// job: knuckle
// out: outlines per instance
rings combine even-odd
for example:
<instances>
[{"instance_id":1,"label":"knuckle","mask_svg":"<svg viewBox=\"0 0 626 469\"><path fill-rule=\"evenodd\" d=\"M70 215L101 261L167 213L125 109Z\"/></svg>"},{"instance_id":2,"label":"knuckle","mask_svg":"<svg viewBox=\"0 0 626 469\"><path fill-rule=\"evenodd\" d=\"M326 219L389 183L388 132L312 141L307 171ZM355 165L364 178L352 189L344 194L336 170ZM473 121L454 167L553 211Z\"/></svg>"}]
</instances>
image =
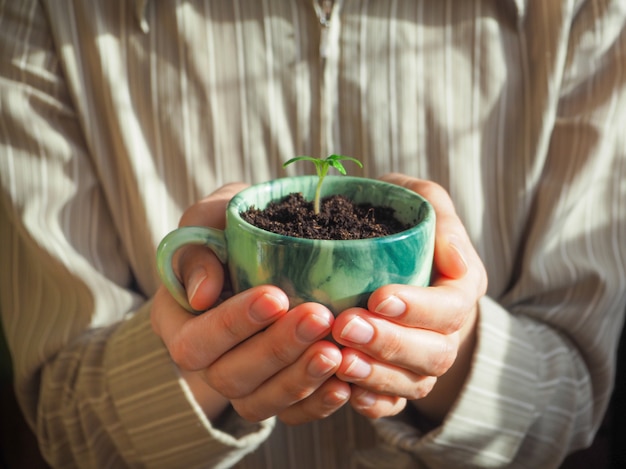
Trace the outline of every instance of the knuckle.
<instances>
[{"instance_id":1,"label":"knuckle","mask_svg":"<svg viewBox=\"0 0 626 469\"><path fill-rule=\"evenodd\" d=\"M205 371L205 377L208 384L214 389L229 400L243 398L250 390L243 386L243 380L236 380L232 378L232 373L230 373L222 367L218 366L212 366Z\"/></svg>"},{"instance_id":2,"label":"knuckle","mask_svg":"<svg viewBox=\"0 0 626 469\"><path fill-rule=\"evenodd\" d=\"M290 383L284 387L285 396L289 396L291 401L295 402L299 402L307 398L311 394L311 390L308 387L300 385L296 383Z\"/></svg>"},{"instance_id":3,"label":"knuckle","mask_svg":"<svg viewBox=\"0 0 626 469\"><path fill-rule=\"evenodd\" d=\"M197 355L196 354L194 348L184 335L179 333L172 338L168 345L168 350L171 358L178 367L185 370L194 371L200 368L194 359Z\"/></svg>"},{"instance_id":4,"label":"knuckle","mask_svg":"<svg viewBox=\"0 0 626 469\"><path fill-rule=\"evenodd\" d=\"M289 348L285 347L282 341L273 341L270 345L269 353L271 362L281 368L291 364L293 361L292 351Z\"/></svg>"},{"instance_id":5,"label":"knuckle","mask_svg":"<svg viewBox=\"0 0 626 469\"><path fill-rule=\"evenodd\" d=\"M220 326L220 334L226 335L229 341L233 341L238 342L241 338L241 321L237 319L235 314L228 314L228 310L223 314L219 314Z\"/></svg>"},{"instance_id":6,"label":"knuckle","mask_svg":"<svg viewBox=\"0 0 626 469\"><path fill-rule=\"evenodd\" d=\"M468 297L470 296L462 293L461 291L456 294L452 294L447 297L448 309L451 313L446 319L441 328L441 332L445 334L451 334L456 332L462 328L467 318L467 314L475 307L475 300Z\"/></svg>"},{"instance_id":7,"label":"knuckle","mask_svg":"<svg viewBox=\"0 0 626 469\"><path fill-rule=\"evenodd\" d=\"M445 326L443 333L448 334L453 334L457 332L462 329L467 319L467 315L466 311L471 311L468 309L464 309L462 313L453 314L450 319L446 328Z\"/></svg>"},{"instance_id":8,"label":"knuckle","mask_svg":"<svg viewBox=\"0 0 626 469\"><path fill-rule=\"evenodd\" d=\"M265 419L270 416L265 414L257 407L253 407L246 405L245 401L239 401L235 400L230 402L231 403L236 412L245 420L252 423L256 423Z\"/></svg>"},{"instance_id":9,"label":"knuckle","mask_svg":"<svg viewBox=\"0 0 626 469\"><path fill-rule=\"evenodd\" d=\"M440 346L438 352L432 355L430 369L430 374L434 376L441 376L447 372L455 362L458 350L457 343L458 342L449 337L445 337L440 343Z\"/></svg>"},{"instance_id":10,"label":"knuckle","mask_svg":"<svg viewBox=\"0 0 626 469\"><path fill-rule=\"evenodd\" d=\"M402 352L405 346L405 341L399 332L395 328L390 330L388 334L385 335L385 339L382 344L381 348L379 352L380 358L384 361L389 362L393 362L395 357L398 357Z\"/></svg>"},{"instance_id":11,"label":"knuckle","mask_svg":"<svg viewBox=\"0 0 626 469\"><path fill-rule=\"evenodd\" d=\"M422 399L429 395L433 389L437 381L437 378L433 376L429 376L421 379L418 385L412 388L407 398L411 400L417 400Z\"/></svg>"},{"instance_id":12,"label":"knuckle","mask_svg":"<svg viewBox=\"0 0 626 469\"><path fill-rule=\"evenodd\" d=\"M377 377L376 381L372 381L370 385L368 382L368 388L378 394L384 394L384 395L392 393L392 390L397 386L394 379L391 375L387 374L383 374Z\"/></svg>"},{"instance_id":13,"label":"knuckle","mask_svg":"<svg viewBox=\"0 0 626 469\"><path fill-rule=\"evenodd\" d=\"M444 187L436 182L428 180L424 182L429 189L431 191L440 197L449 197L448 193Z\"/></svg>"}]
</instances>

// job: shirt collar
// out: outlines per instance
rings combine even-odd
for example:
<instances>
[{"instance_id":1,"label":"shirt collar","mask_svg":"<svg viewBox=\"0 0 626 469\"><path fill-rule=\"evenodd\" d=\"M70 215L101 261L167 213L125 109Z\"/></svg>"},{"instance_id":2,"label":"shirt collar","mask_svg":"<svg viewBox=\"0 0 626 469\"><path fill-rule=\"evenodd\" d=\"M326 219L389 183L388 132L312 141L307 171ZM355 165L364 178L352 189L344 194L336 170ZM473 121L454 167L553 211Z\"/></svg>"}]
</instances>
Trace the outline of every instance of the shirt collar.
<instances>
[{"instance_id":1,"label":"shirt collar","mask_svg":"<svg viewBox=\"0 0 626 469\"><path fill-rule=\"evenodd\" d=\"M135 4L135 15L141 29L146 34L149 30L149 25L146 16L146 9L147 5L150 0L134 0ZM526 12L527 2L530 0L502 0L511 6L514 10L517 16L518 25L520 24L524 18Z\"/></svg>"}]
</instances>

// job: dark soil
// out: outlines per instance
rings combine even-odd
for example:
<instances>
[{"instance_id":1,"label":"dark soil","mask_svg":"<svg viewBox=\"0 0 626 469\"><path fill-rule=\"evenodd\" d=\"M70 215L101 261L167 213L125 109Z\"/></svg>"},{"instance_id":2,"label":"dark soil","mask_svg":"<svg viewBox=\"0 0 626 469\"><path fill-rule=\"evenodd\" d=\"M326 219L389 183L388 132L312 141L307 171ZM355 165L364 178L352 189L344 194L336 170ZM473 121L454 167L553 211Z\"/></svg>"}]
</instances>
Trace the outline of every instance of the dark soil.
<instances>
[{"instance_id":1,"label":"dark soil","mask_svg":"<svg viewBox=\"0 0 626 469\"><path fill-rule=\"evenodd\" d=\"M356 204L344 196L338 195L330 196L321 200L320 214L316 215L313 210L313 202L305 200L301 193L293 193L278 202L272 202L263 210L259 210L253 207L241 213L242 218L248 222L260 228L276 233L294 237L303 238L329 240L343 240L372 238L385 236L407 230L410 226L402 223L395 218L393 209L389 207L375 207L370 204Z\"/></svg>"}]
</instances>

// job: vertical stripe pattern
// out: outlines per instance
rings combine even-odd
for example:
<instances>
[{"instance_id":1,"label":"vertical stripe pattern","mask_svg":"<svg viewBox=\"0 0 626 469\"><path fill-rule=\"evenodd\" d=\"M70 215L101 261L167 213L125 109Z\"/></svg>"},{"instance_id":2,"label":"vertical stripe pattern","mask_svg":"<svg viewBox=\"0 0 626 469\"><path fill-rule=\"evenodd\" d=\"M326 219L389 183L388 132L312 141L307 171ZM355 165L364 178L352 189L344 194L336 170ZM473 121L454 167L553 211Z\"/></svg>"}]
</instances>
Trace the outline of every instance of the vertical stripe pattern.
<instances>
[{"instance_id":1,"label":"vertical stripe pattern","mask_svg":"<svg viewBox=\"0 0 626 469\"><path fill-rule=\"evenodd\" d=\"M0 310L14 359L18 397L49 461L61 467L289 467L310 468L385 467L557 467L564 455L590 443L610 396L614 369L613 358L626 308L626 9L622 0L516 0L418 1L336 0L327 31L322 31L313 0L179 0L173 1L71 0L64 9L49 0L0 1ZM375 177L394 170L438 182L448 190L489 274L489 292L480 302L478 344L468 382L442 427L423 435L406 412L395 418L370 421L346 408L320 422L289 428L273 420L250 424L231 412L218 428L203 415L150 326L150 300L159 286L154 261L155 247L189 205L225 183L238 180L253 183L305 170L291 166L286 173L280 163L296 155L324 156L337 152L361 158L365 169L350 167L351 174ZM326 34L325 58L320 56L320 39Z\"/></svg>"}]
</instances>

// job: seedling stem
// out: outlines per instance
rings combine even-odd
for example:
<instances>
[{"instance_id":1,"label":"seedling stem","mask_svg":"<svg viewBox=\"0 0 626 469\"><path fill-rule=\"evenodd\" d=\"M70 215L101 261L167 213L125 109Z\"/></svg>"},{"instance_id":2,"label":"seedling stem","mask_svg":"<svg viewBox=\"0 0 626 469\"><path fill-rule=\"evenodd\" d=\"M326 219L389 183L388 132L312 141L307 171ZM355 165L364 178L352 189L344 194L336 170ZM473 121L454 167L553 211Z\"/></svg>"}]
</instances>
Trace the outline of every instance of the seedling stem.
<instances>
[{"instance_id":1,"label":"seedling stem","mask_svg":"<svg viewBox=\"0 0 626 469\"><path fill-rule=\"evenodd\" d=\"M334 154L333 154L324 159L307 156L300 156L292 158L283 164L283 168L297 161L310 161L315 165L318 181L316 188L314 200L314 214L320 214L320 204L322 183L330 168L331 167L335 168L343 175L347 174L346 170L341 162L343 160L348 160L353 162L363 169L363 164L357 159L352 157Z\"/></svg>"}]
</instances>

